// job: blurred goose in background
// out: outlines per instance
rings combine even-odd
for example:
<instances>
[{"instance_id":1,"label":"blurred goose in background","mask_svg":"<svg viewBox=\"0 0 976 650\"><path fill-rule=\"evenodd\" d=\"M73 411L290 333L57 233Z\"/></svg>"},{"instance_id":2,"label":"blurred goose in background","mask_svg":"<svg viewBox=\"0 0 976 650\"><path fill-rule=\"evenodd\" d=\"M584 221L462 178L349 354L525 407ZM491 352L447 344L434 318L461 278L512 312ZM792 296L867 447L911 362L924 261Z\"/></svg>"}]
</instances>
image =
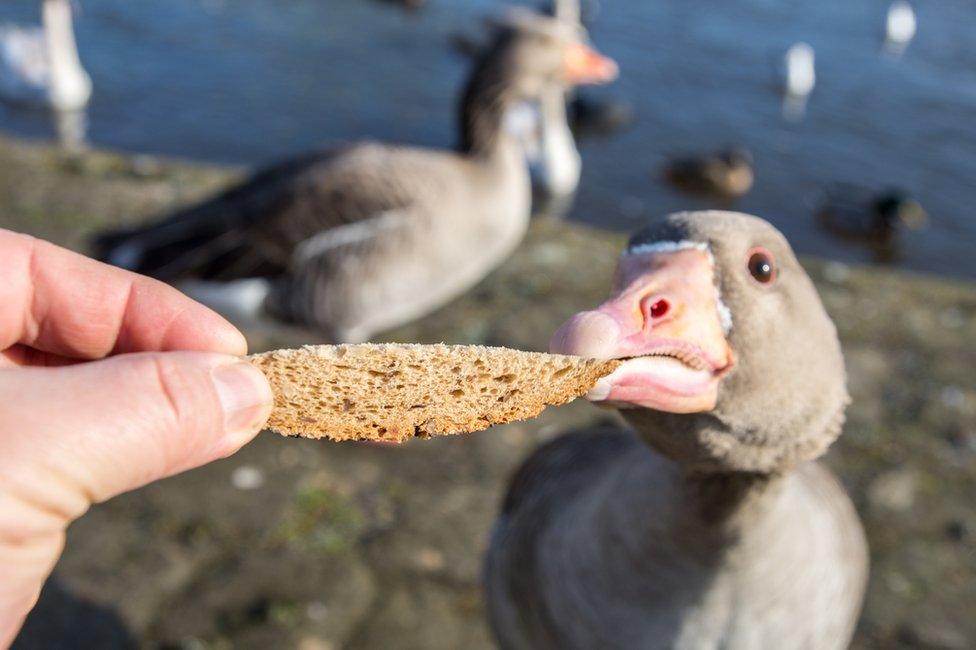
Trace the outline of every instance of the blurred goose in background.
<instances>
[{"instance_id":1,"label":"blurred goose in background","mask_svg":"<svg viewBox=\"0 0 976 650\"><path fill-rule=\"evenodd\" d=\"M829 232L845 239L883 246L890 246L896 243L900 233L906 230L920 230L926 226L929 217L920 203L904 190L893 188L880 192L848 184L837 184L825 190L817 208L817 216L822 226Z\"/></svg>"},{"instance_id":2,"label":"blurred goose in background","mask_svg":"<svg viewBox=\"0 0 976 650\"><path fill-rule=\"evenodd\" d=\"M43 0L41 7L42 27L27 27L12 25L0 25L0 99L13 103L54 108L59 111L78 111L86 106L92 94L92 81L81 65L74 35L71 0Z\"/></svg>"},{"instance_id":3,"label":"blurred goose in background","mask_svg":"<svg viewBox=\"0 0 976 650\"><path fill-rule=\"evenodd\" d=\"M539 448L513 476L487 551L484 579L492 631L503 650L589 650L595 648L656 648L750 650L758 648L843 649L850 642L865 593L868 563L866 541L856 511L837 479L816 461L841 432L848 397L842 353L836 332L812 284L783 236L765 221L740 213L709 211L669 215L632 236L619 261L613 289L604 304L571 317L552 337L552 352L624 361L587 394L589 400L619 410L633 430L606 427L567 434Z\"/></svg>"},{"instance_id":4,"label":"blurred goose in background","mask_svg":"<svg viewBox=\"0 0 976 650\"><path fill-rule=\"evenodd\" d=\"M800 42L794 44L788 49L783 58L782 69L783 115L788 119L799 119L803 116L808 98L816 85L815 54L813 49L808 43Z\"/></svg>"},{"instance_id":5,"label":"blurred goose in background","mask_svg":"<svg viewBox=\"0 0 976 650\"><path fill-rule=\"evenodd\" d=\"M628 102L611 97L595 97L576 88L570 88L565 117L573 135L578 138L590 134L607 134L625 127L633 121L633 108ZM599 3L595 0L580 3L580 0L553 0L551 11L553 15L572 24L589 25L599 13ZM543 114L543 120L548 116L557 117L554 110Z\"/></svg>"},{"instance_id":6,"label":"blurred goose in background","mask_svg":"<svg viewBox=\"0 0 976 650\"><path fill-rule=\"evenodd\" d=\"M894 54L899 54L903 52L915 35L917 27L915 13L911 5L906 0L896 0L889 8L886 19L885 40L885 49Z\"/></svg>"},{"instance_id":7,"label":"blurred goose in background","mask_svg":"<svg viewBox=\"0 0 976 650\"><path fill-rule=\"evenodd\" d=\"M523 144L532 179L533 193L533 213L560 217L568 211L580 180L582 164L575 137L580 132L610 131L619 126L623 113L615 102L597 102L579 97L574 86L551 85L537 100L524 104L521 109L519 134ZM557 19L574 28L583 30L580 0L555 0L547 11Z\"/></svg>"},{"instance_id":8,"label":"blurred goose in background","mask_svg":"<svg viewBox=\"0 0 976 650\"><path fill-rule=\"evenodd\" d=\"M674 187L688 193L709 195L727 199L734 199L745 195L751 188L754 182L753 159L751 153L743 147L731 147L708 155L675 158L667 162L664 169L664 176Z\"/></svg>"},{"instance_id":9,"label":"blurred goose in background","mask_svg":"<svg viewBox=\"0 0 976 650\"><path fill-rule=\"evenodd\" d=\"M492 44L474 66L463 95L460 114L461 144L457 152L367 142L293 159L257 173L249 180L200 205L195 205L148 226L103 235L96 243L98 256L111 263L178 284L188 293L239 321L284 321L317 327L335 342L363 341L380 332L424 315L470 288L511 254L526 233L530 208L530 180L521 144L507 127L510 110L521 102L535 100L550 86L607 82L616 74L616 65L587 46L580 29L532 12L515 10L499 27Z\"/></svg>"}]
</instances>

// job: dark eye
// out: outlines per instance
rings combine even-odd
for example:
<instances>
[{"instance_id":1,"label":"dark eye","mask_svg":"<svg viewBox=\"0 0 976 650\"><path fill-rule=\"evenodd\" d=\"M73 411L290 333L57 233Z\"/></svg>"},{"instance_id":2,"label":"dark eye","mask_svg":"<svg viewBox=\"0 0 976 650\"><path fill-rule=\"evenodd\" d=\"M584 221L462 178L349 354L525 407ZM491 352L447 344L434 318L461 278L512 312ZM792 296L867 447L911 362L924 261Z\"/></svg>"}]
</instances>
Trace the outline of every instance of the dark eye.
<instances>
[{"instance_id":1,"label":"dark eye","mask_svg":"<svg viewBox=\"0 0 976 650\"><path fill-rule=\"evenodd\" d=\"M750 273L755 280L762 284L771 284L776 278L776 269L772 254L768 251L764 249L758 248L751 251L748 261L748 268Z\"/></svg>"}]
</instances>

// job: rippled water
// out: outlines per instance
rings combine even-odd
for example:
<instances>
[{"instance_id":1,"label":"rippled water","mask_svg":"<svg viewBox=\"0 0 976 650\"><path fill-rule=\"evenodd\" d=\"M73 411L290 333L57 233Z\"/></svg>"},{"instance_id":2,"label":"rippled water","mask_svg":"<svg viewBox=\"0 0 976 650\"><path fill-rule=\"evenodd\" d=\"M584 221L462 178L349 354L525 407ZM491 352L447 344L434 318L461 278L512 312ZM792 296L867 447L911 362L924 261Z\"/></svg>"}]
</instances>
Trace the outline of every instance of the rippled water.
<instances>
[{"instance_id":1,"label":"rippled water","mask_svg":"<svg viewBox=\"0 0 976 650\"><path fill-rule=\"evenodd\" d=\"M839 243L818 230L810 213L819 187L834 181L903 186L915 192L933 219L928 230L908 235L897 263L912 268L976 278L976 218L969 207L976 195L976 5L966 0L917 1L919 34L900 60L879 53L887 0L827 0L817 3L782 0L605 0L591 34L598 47L620 61L622 77L609 91L635 104L637 121L629 131L583 142L584 176L573 218L603 226L630 230L652 214L707 204L675 194L659 182L658 167L669 153L711 149L730 142L746 144L756 156L757 185L737 207L766 217L783 229L799 250L847 260L870 261L871 254L852 244ZM90 111L90 136L96 145L242 164L256 164L318 146L366 136L438 146L453 144L454 99L467 63L449 48L450 33L477 30L481 17L502 5L488 0L430 0L425 10L413 14L373 0L169 0L151 3L128 0L82 0L78 40L96 92ZM807 40L817 51L818 83L802 122L783 120L774 78L775 61L792 42ZM46 116L0 109L0 128L23 135L49 137ZM38 0L2 0L0 20L35 21Z\"/></svg>"}]
</instances>

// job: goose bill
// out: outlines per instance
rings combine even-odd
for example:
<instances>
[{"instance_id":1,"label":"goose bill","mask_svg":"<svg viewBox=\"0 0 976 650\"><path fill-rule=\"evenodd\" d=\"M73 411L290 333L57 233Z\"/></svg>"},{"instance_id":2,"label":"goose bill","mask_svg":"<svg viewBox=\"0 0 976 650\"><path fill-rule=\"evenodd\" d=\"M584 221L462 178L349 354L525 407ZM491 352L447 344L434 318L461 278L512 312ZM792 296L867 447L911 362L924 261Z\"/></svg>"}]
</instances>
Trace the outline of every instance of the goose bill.
<instances>
[{"instance_id":1,"label":"goose bill","mask_svg":"<svg viewBox=\"0 0 976 650\"><path fill-rule=\"evenodd\" d=\"M732 317L723 304L714 281L713 259L707 248L700 244L680 242L657 247L647 251L630 251L623 256L619 265L613 296L597 308L576 314L554 334L549 348L554 352L596 358L612 358L625 360L616 371L600 380L586 396L592 401L615 407L640 407L676 413L704 412L715 409L720 381L733 367L734 359L727 337Z\"/></svg>"},{"instance_id":2,"label":"goose bill","mask_svg":"<svg viewBox=\"0 0 976 650\"><path fill-rule=\"evenodd\" d=\"M618 67L614 60L601 54L586 44L580 43L574 43L567 48L565 57L564 68L567 81L574 85L597 84L604 84L613 81L618 76Z\"/></svg>"}]
</instances>

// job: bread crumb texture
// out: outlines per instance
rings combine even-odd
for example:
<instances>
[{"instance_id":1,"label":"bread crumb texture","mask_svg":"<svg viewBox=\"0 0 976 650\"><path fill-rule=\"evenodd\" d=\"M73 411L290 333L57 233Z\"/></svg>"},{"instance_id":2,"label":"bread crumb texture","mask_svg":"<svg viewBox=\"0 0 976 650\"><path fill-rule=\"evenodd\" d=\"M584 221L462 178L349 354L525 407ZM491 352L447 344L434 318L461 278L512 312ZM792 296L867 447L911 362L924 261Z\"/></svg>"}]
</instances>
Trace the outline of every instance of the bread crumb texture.
<instances>
[{"instance_id":1,"label":"bread crumb texture","mask_svg":"<svg viewBox=\"0 0 976 650\"><path fill-rule=\"evenodd\" d=\"M479 431L496 424L533 418L547 406L562 404L586 393L599 378L613 371L620 362L480 346L392 344L308 346L253 355L248 359L267 375L275 395L275 405L267 427L283 435L317 438L403 442L409 438Z\"/></svg>"}]
</instances>

